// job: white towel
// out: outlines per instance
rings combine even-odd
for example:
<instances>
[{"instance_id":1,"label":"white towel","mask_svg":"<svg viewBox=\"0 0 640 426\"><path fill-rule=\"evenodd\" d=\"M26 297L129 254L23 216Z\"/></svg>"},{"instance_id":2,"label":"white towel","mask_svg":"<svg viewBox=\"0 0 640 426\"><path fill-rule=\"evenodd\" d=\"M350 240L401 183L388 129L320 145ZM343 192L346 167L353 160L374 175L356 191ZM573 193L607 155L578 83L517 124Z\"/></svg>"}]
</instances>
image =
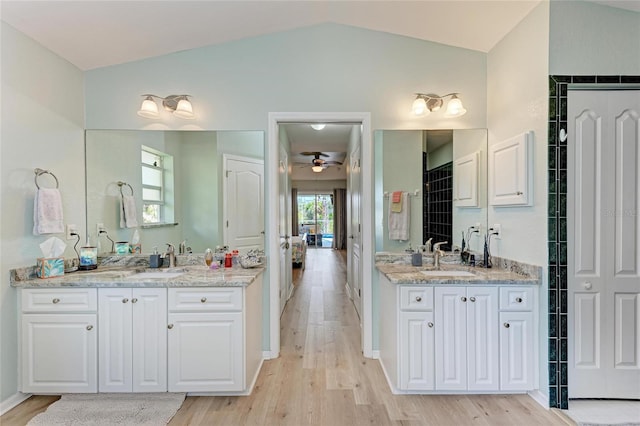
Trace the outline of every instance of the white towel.
<instances>
[{"instance_id":1,"label":"white towel","mask_svg":"<svg viewBox=\"0 0 640 426\"><path fill-rule=\"evenodd\" d=\"M63 213L61 196L59 190L55 188L41 188L36 191L34 203L34 220L33 235L60 233L64 233Z\"/></svg>"},{"instance_id":2,"label":"white towel","mask_svg":"<svg viewBox=\"0 0 640 426\"><path fill-rule=\"evenodd\" d=\"M130 195L121 195L121 201L120 212L121 210L120 227L123 228L133 228L138 226L137 217L136 206L134 197Z\"/></svg>"},{"instance_id":3,"label":"white towel","mask_svg":"<svg viewBox=\"0 0 640 426\"><path fill-rule=\"evenodd\" d=\"M391 240L399 240L404 241L409 240L410 220L410 203L408 194L403 194L402 199L402 208L400 212L394 212L392 209L392 200L389 201L389 214L388 218L389 238Z\"/></svg>"}]
</instances>

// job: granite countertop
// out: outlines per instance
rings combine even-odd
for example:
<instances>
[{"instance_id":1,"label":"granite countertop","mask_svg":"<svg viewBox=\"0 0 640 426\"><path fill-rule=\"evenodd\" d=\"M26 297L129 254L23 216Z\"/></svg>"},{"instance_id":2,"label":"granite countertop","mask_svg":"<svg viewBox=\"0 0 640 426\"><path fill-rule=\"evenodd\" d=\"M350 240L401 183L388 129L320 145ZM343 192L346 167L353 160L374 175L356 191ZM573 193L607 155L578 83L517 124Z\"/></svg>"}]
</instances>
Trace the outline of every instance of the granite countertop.
<instances>
[{"instance_id":1,"label":"granite countertop","mask_svg":"<svg viewBox=\"0 0 640 426\"><path fill-rule=\"evenodd\" d=\"M187 265L183 267L151 269L147 267L100 267L94 270L70 272L58 277L43 279L38 278L18 279L11 279L12 287L27 288L53 288L58 287L62 288L79 287L245 287L251 284L265 269L261 267L246 269L240 267L226 268L212 270L204 265ZM167 273L167 277L134 277L139 272L153 272L158 275ZM181 273L178 277L172 272Z\"/></svg>"},{"instance_id":2,"label":"granite countertop","mask_svg":"<svg viewBox=\"0 0 640 426\"><path fill-rule=\"evenodd\" d=\"M398 284L460 284L464 285L473 284L505 284L528 285L539 285L540 281L538 277L534 275L519 273L512 270L498 267L489 268L475 267L459 264L453 264L441 265L440 270L445 274L449 271L465 271L473 273L473 276L439 276L434 272L435 275L424 275L420 271L435 270L432 264L418 267L405 264L389 263L376 263L377 269L387 277L391 283Z\"/></svg>"}]
</instances>

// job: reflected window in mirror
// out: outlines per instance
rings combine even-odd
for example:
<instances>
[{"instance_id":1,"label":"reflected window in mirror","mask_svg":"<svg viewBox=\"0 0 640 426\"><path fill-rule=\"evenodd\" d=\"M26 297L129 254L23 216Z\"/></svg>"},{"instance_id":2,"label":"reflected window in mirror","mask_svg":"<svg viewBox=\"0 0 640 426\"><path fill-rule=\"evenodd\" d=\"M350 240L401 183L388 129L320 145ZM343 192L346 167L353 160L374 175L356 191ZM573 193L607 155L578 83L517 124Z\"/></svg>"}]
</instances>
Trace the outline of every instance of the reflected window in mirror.
<instances>
[{"instance_id":1,"label":"reflected window in mirror","mask_svg":"<svg viewBox=\"0 0 640 426\"><path fill-rule=\"evenodd\" d=\"M170 204L164 203L167 196L165 189L166 187L165 183L167 179L171 179L172 174L171 170L167 170L166 166L171 166L173 162L170 155L150 148L142 145L141 154L141 173L143 208L143 224L158 224L166 222L166 218L174 215L164 210L169 208Z\"/></svg>"}]
</instances>

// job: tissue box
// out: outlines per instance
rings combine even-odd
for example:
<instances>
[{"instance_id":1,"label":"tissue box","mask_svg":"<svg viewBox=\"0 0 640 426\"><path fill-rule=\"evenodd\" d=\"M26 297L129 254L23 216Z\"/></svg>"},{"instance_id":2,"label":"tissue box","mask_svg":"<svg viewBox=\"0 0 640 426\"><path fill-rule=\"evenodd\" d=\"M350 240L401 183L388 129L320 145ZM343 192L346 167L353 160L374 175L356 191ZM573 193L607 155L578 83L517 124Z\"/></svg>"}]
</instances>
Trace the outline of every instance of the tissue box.
<instances>
[{"instance_id":1,"label":"tissue box","mask_svg":"<svg viewBox=\"0 0 640 426\"><path fill-rule=\"evenodd\" d=\"M59 257L57 258L37 258L37 269L36 273L39 278L50 278L64 275L64 257Z\"/></svg>"}]
</instances>

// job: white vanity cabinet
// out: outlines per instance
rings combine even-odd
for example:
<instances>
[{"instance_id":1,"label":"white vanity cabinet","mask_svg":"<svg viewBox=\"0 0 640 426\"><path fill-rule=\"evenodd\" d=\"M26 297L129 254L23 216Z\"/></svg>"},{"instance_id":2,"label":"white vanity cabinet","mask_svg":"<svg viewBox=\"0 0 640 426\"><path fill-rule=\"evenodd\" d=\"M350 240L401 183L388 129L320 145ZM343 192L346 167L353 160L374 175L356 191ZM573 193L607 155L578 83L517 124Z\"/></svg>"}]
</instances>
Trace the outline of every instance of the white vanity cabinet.
<instances>
[{"instance_id":1,"label":"white vanity cabinet","mask_svg":"<svg viewBox=\"0 0 640 426\"><path fill-rule=\"evenodd\" d=\"M96 289L81 288L79 289L23 289L20 293L21 318L20 325L20 364L21 376L20 390L25 393L97 393L97 298Z\"/></svg>"},{"instance_id":2,"label":"white vanity cabinet","mask_svg":"<svg viewBox=\"0 0 640 426\"><path fill-rule=\"evenodd\" d=\"M522 392L534 389L534 365L535 361L534 330L535 295L533 287L508 285L462 285L394 284L381 272L380 277L380 310L383 320L380 324L380 360L387 379L395 393L482 392Z\"/></svg>"},{"instance_id":3,"label":"white vanity cabinet","mask_svg":"<svg viewBox=\"0 0 640 426\"><path fill-rule=\"evenodd\" d=\"M533 315L534 297L532 288L524 287L502 287L500 291L500 357L501 361L500 370L500 388L504 390L529 390L534 388L533 354L534 342L534 320Z\"/></svg>"},{"instance_id":4,"label":"white vanity cabinet","mask_svg":"<svg viewBox=\"0 0 640 426\"><path fill-rule=\"evenodd\" d=\"M435 288L435 330L436 388L442 390L465 390L484 391L499 390L498 327L498 287L472 287L444 286Z\"/></svg>"},{"instance_id":5,"label":"white vanity cabinet","mask_svg":"<svg viewBox=\"0 0 640 426\"><path fill-rule=\"evenodd\" d=\"M261 336L262 302L262 277L260 276L248 287L231 287L169 288L168 301L169 310L168 321L168 391L173 392L220 392L245 393L251 390L262 362Z\"/></svg>"},{"instance_id":6,"label":"white vanity cabinet","mask_svg":"<svg viewBox=\"0 0 640 426\"><path fill-rule=\"evenodd\" d=\"M167 288L99 288L98 292L99 308L99 392L167 392Z\"/></svg>"}]
</instances>

